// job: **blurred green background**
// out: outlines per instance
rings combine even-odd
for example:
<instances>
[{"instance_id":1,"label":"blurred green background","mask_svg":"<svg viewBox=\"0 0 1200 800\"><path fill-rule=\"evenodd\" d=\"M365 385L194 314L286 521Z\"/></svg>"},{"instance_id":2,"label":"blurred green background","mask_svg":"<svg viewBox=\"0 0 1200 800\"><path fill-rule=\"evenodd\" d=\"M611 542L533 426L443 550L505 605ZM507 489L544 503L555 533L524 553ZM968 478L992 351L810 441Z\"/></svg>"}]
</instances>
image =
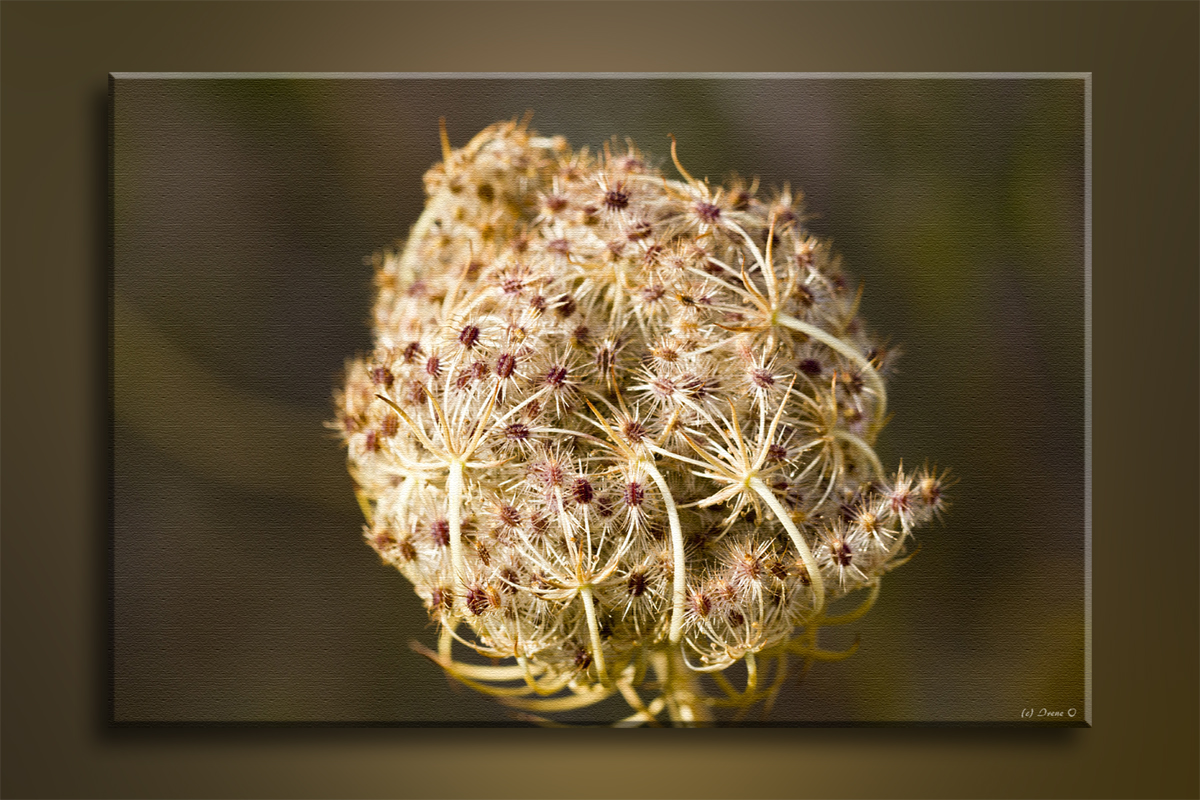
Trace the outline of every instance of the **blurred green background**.
<instances>
[{"instance_id":1,"label":"blurred green background","mask_svg":"<svg viewBox=\"0 0 1200 800\"><path fill-rule=\"evenodd\" d=\"M161 79L121 76L113 90L114 344L113 710L116 721L504 723L509 717L494 701L455 686L407 645L413 639L431 644L435 633L411 587L362 543L360 514L337 442L323 427L345 358L370 348L371 270L363 258L403 236L423 208L422 173L440 158L437 121L444 116L455 147L492 122L534 112L532 127L594 149L613 136L630 137L667 169L670 132L690 173L719 181L733 172L804 190L813 231L833 239L850 275L866 284L861 308L870 326L905 353L888 391L893 420L879 442L883 463L948 466L957 480L945 524L919 531L920 554L886 580L878 605L861 622L822 635L827 647L844 647L860 635L861 650L845 662L815 665L802 683L789 682L772 718L782 722L1019 722L1022 708L1083 711L1085 702L1085 85L1082 79Z\"/></svg>"}]
</instances>

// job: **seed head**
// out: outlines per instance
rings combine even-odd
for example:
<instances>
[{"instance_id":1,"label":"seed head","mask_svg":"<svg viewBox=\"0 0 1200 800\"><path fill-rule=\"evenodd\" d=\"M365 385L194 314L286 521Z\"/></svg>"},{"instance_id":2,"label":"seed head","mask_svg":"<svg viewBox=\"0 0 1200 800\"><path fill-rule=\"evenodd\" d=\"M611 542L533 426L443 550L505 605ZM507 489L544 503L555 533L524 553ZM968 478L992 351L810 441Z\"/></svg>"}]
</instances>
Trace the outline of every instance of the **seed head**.
<instances>
[{"instance_id":1,"label":"seed head","mask_svg":"<svg viewBox=\"0 0 1200 800\"><path fill-rule=\"evenodd\" d=\"M762 699L766 669L780 669L790 653L815 653L818 628L844 615L827 608L861 588L874 600L884 574L903 563L915 529L946 512L947 474L934 469L886 474L873 446L888 416L884 373L897 352L874 339L858 315L858 295L828 245L807 231L799 194L788 189L760 199L757 180L715 187L689 174L672 139L670 175L634 147L605 146L598 156L511 122L489 127L458 151L443 132L444 161L426 173L427 206L402 250L377 257L374 355L349 363L333 426L347 445L350 470L370 522L364 538L410 581L443 634L434 660L452 676L537 714L616 696L630 699L637 722L707 720L713 708ZM745 660L761 688L709 705L700 676ZM464 645L495 664L457 660L451 650Z\"/></svg>"}]
</instances>

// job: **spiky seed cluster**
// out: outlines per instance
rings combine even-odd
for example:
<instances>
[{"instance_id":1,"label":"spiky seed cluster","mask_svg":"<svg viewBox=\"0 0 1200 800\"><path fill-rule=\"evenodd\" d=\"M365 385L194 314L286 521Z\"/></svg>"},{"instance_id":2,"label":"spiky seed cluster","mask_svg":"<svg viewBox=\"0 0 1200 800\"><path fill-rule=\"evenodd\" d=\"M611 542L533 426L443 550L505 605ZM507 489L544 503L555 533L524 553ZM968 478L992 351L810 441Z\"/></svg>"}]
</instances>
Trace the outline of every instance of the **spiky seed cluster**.
<instances>
[{"instance_id":1,"label":"spiky seed cluster","mask_svg":"<svg viewBox=\"0 0 1200 800\"><path fill-rule=\"evenodd\" d=\"M461 150L451 151L443 132L444 160L424 177L429 203L402 250L376 257L375 352L350 364L337 418L368 524L365 535L372 547L410 580L443 633L436 661L471 686L523 679L522 689L491 690L529 708L556 710L584 705L620 690L644 722L667 706L675 720L702 720L704 700L664 673L665 654L697 671L719 671L745 658L753 673L757 656L815 651L815 630L838 620L825 612L831 601L864 586L876 597L880 576L898 563L913 530L943 509L942 476L935 471L885 473L871 446L885 419L888 350L870 337L856 314L857 298L827 246L805 230L797 198L786 189L766 199L742 181L717 189L689 175L671 149L681 179L667 178L633 147L595 156L511 122L488 127ZM512 659L511 666L480 666L452 658L454 640L492 659ZM659 669L660 697L646 705L635 691L648 664ZM550 695L567 690L566 698L514 700L520 693Z\"/></svg>"}]
</instances>

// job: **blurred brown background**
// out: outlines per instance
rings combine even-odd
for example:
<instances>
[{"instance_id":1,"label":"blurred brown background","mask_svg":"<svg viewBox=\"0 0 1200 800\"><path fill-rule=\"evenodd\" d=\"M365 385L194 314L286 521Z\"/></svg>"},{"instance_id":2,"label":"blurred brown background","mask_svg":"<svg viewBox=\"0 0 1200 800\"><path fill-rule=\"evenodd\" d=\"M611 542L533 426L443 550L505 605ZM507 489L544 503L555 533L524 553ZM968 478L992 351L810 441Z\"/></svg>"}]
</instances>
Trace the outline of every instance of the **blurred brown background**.
<instances>
[{"instance_id":1,"label":"blurred brown background","mask_svg":"<svg viewBox=\"0 0 1200 800\"><path fill-rule=\"evenodd\" d=\"M488 123L534 111L533 128L596 147L613 135L630 137L664 163L673 132L688 171L718 180L733 172L803 189L816 232L833 237L851 275L865 282L863 310L870 325L905 351L888 403L895 416L879 447L884 465L932 463L950 467L958 480L946 524L921 531L922 553L886 581L879 604L864 620L824 640L836 648L861 633L861 651L845 662L815 666L802 685L789 687L774 715L780 721L1018 721L1021 708L1084 708L1084 215L1085 116L1083 80L726 79L722 80L192 80L119 77L114 93L114 512L113 711L117 721L505 722L506 714L494 701L454 687L407 645L434 638L417 598L360 540L361 519L338 446L322 427L344 358L369 347L370 270L362 258L402 237L423 206L420 176L438 158L437 117L444 116L456 147Z\"/></svg>"}]
</instances>

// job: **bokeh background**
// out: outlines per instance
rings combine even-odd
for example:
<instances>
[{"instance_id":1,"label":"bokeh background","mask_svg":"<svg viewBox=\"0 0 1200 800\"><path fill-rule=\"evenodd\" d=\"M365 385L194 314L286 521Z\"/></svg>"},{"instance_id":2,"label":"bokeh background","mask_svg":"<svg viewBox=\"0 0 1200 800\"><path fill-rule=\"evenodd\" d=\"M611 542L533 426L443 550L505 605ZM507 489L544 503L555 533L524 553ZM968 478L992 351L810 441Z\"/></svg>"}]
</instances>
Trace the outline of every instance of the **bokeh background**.
<instances>
[{"instance_id":1,"label":"bokeh background","mask_svg":"<svg viewBox=\"0 0 1200 800\"><path fill-rule=\"evenodd\" d=\"M489 123L534 111L533 128L596 148L613 136L630 137L667 167L671 132L689 172L719 180L733 172L805 191L812 230L833 238L850 274L865 283L862 311L869 324L905 352L888 397L894 417L878 446L884 464L949 466L957 480L946 524L920 531L921 553L886 581L878 604L866 618L821 640L835 649L860 638L860 652L844 662L816 665L801 683L789 683L772 717L779 722L1020 722L1021 709L1085 710L1087 679L1085 591L1085 85L1083 79L163 79L119 75L113 90L113 715L120 722L508 723L509 717L494 701L457 687L408 646L435 637L419 601L399 574L383 566L361 539L361 518L338 444L323 427L345 358L370 347L371 270L363 258L403 237L424 204L420 177L440 156L436 121L444 116L456 147Z\"/></svg>"}]
</instances>

